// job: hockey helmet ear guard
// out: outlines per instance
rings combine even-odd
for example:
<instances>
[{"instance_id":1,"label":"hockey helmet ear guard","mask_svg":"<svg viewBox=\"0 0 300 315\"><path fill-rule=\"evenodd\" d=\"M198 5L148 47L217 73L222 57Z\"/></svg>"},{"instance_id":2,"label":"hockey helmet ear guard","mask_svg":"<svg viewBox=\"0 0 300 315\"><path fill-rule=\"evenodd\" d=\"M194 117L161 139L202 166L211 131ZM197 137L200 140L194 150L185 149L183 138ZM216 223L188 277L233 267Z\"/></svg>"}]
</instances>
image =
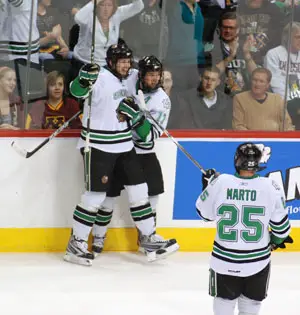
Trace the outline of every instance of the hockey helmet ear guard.
<instances>
[{"instance_id":1,"label":"hockey helmet ear guard","mask_svg":"<svg viewBox=\"0 0 300 315\"><path fill-rule=\"evenodd\" d=\"M259 166L262 155L261 151L255 144L250 142L246 142L238 146L234 158L234 165L237 172L241 170L254 171L260 171L264 169L266 168L264 167Z\"/></svg>"},{"instance_id":2,"label":"hockey helmet ear guard","mask_svg":"<svg viewBox=\"0 0 300 315\"><path fill-rule=\"evenodd\" d=\"M77 77L70 84L70 91L72 95L78 98L86 98L89 94L91 88L96 81L98 77L100 70L100 66L97 64L87 64L83 66L82 66Z\"/></svg>"}]
</instances>

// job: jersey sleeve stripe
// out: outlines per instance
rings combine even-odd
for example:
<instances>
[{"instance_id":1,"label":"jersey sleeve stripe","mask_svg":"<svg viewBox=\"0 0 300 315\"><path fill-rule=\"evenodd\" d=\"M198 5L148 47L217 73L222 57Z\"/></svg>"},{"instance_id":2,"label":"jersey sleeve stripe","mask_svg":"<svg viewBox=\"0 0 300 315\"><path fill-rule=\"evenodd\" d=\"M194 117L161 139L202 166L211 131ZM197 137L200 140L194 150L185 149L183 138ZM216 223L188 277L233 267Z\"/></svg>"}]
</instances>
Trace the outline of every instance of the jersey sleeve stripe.
<instances>
[{"instance_id":1,"label":"jersey sleeve stripe","mask_svg":"<svg viewBox=\"0 0 300 315\"><path fill-rule=\"evenodd\" d=\"M285 215L281 221L279 222L277 222L270 220L270 224L274 225L274 226L278 225L279 226L285 223L288 219L288 215Z\"/></svg>"},{"instance_id":2,"label":"jersey sleeve stripe","mask_svg":"<svg viewBox=\"0 0 300 315\"><path fill-rule=\"evenodd\" d=\"M290 233L291 226L290 228L290 224L285 230L280 231L276 231L271 228L272 233L275 234L280 235L284 235L288 233L289 231Z\"/></svg>"},{"instance_id":3,"label":"jersey sleeve stripe","mask_svg":"<svg viewBox=\"0 0 300 315\"><path fill-rule=\"evenodd\" d=\"M291 225L290 224L288 217L287 220L281 224L280 225L276 224L278 225L274 225L274 224L270 222L270 225L271 229L275 231L275 232L279 232L284 230Z\"/></svg>"}]
</instances>

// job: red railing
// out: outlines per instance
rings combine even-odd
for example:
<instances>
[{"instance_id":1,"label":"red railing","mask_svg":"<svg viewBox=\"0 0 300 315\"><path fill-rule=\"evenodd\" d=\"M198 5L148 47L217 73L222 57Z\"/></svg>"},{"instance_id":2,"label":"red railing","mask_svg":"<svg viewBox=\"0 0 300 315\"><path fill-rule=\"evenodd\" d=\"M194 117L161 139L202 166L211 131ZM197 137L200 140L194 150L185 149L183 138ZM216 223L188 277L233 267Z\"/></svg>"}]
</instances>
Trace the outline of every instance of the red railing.
<instances>
[{"instance_id":1,"label":"red railing","mask_svg":"<svg viewBox=\"0 0 300 315\"><path fill-rule=\"evenodd\" d=\"M209 130L169 130L171 135L176 138L283 138L300 139L300 131L275 132L263 131L231 131ZM22 130L18 131L6 130L0 130L0 137L12 138L16 137L25 138L44 137L48 137L54 130ZM79 137L81 131L77 130L64 130L58 137L72 138L73 137Z\"/></svg>"}]
</instances>

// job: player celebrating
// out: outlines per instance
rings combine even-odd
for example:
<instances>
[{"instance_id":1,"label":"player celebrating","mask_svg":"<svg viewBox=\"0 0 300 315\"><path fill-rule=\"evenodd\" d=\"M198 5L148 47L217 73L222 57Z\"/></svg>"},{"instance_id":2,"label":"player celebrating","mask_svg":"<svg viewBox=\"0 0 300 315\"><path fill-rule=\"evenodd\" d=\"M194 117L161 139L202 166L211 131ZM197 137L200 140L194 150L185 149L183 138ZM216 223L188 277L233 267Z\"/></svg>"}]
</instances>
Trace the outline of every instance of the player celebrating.
<instances>
[{"instance_id":1,"label":"player celebrating","mask_svg":"<svg viewBox=\"0 0 300 315\"><path fill-rule=\"evenodd\" d=\"M117 113L120 121L126 120L131 126L133 131L133 139L135 148L138 155L139 164L144 173L148 187L148 192L150 203L156 219L156 209L159 197L164 191L164 185L161 167L154 150L155 140L160 137L162 133L161 129L150 119L145 117L143 112L139 108L138 90L140 89L144 92L145 99L148 108L154 118L164 130L166 128L169 116L171 106L170 99L161 87L162 76L163 68L161 62L154 56L146 56L139 61L138 66L138 70L133 69L131 73L126 81L129 94L133 97L128 97L121 101L117 109ZM111 220L105 222L96 219L93 231L94 238L92 250L96 254L101 253L103 248L108 225ZM114 197L119 196L124 185L123 172L117 170L112 185L108 192L105 203L111 207L111 213L114 206ZM138 244L142 244L142 236L140 232ZM177 243L174 243L173 250L177 250L179 247ZM136 221L134 214L131 210L133 220ZM135 123L138 119L139 123Z\"/></svg>"},{"instance_id":2,"label":"player celebrating","mask_svg":"<svg viewBox=\"0 0 300 315\"><path fill-rule=\"evenodd\" d=\"M107 67L103 67L95 83L95 72L97 65L88 64L82 68L78 78L71 83L71 91L74 96L79 97L87 96L89 92L89 82L94 83L92 95L89 138L90 138L90 152L85 154L85 164L86 190L81 197L81 201L76 207L73 217L73 225L72 234L64 257L65 261L91 266L94 255L88 251L87 246L88 237L96 218L105 222L113 214L106 211L105 205L98 211L105 199L107 191L113 178L113 173L115 168L121 169L124 173L124 179L129 197L132 215L136 218L136 224L142 235L143 241L141 245L145 250L150 259L154 260L165 255L174 244L173 240L156 241L154 220L147 193L147 186L145 182L143 173L140 168L136 167L138 163L136 153L133 147L132 134L131 129L126 121L119 122L116 115L116 110L121 100L127 95L127 91L124 80L128 75L132 61L132 52L126 45L112 45L107 52ZM82 123L83 127L78 146L83 152L88 131L87 126L89 101L85 103Z\"/></svg>"},{"instance_id":3,"label":"player celebrating","mask_svg":"<svg viewBox=\"0 0 300 315\"><path fill-rule=\"evenodd\" d=\"M215 174L215 170L208 170L207 175L203 177L203 191L196 202L197 212L204 221L216 221L217 231L213 247L210 269L209 294L214 297L214 315L233 315L236 303L238 300L239 315L258 315L262 300L266 297L269 279L271 251L279 247L285 248L285 243L292 243L293 239L289 236L290 230L290 225L287 211L285 207L285 198L282 190L272 179L260 177L255 173L262 169L259 164L262 154L258 147L252 143L242 143L236 150L234 162L237 173L233 175L224 174L217 177L211 176ZM209 183L205 180L210 177Z\"/></svg>"}]
</instances>

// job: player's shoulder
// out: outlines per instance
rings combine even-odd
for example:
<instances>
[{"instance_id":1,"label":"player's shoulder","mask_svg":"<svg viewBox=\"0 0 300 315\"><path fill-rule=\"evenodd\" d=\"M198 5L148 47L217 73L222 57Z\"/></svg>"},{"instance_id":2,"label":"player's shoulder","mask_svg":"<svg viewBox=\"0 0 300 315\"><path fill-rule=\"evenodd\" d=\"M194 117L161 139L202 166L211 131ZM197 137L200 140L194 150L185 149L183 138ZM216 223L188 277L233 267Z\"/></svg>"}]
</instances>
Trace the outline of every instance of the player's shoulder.
<instances>
[{"instance_id":1,"label":"player's shoulder","mask_svg":"<svg viewBox=\"0 0 300 315\"><path fill-rule=\"evenodd\" d=\"M171 106L171 102L169 97L166 93L162 88L158 88L155 92L150 95L153 102L155 102L157 106L164 110L170 110Z\"/></svg>"}]
</instances>

